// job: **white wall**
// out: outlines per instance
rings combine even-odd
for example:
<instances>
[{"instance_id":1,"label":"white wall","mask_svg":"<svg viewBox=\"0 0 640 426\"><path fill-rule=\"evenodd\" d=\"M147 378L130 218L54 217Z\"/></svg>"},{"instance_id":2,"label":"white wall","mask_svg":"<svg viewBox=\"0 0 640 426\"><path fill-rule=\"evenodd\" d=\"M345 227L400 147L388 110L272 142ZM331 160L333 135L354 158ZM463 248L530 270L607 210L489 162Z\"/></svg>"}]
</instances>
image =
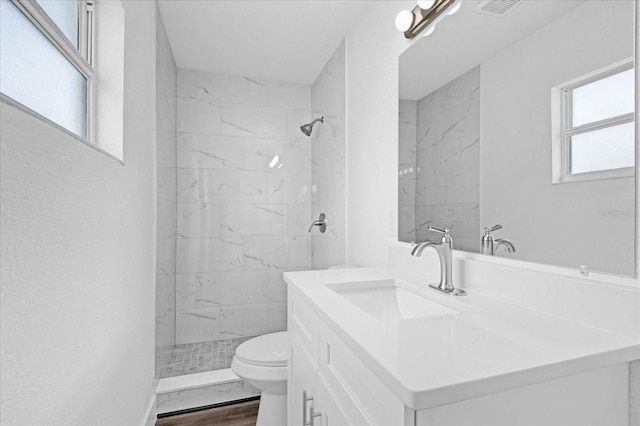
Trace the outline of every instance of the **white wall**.
<instances>
[{"instance_id":1,"label":"white wall","mask_svg":"<svg viewBox=\"0 0 640 426\"><path fill-rule=\"evenodd\" d=\"M333 265L343 265L345 261L345 165L345 46L343 41L335 51L312 86L311 99L312 119L324 116L324 123L317 122L311 135L312 201L312 217L315 221L321 213L325 213L329 223L324 234L317 227L311 231L311 264L313 269L325 269Z\"/></svg>"},{"instance_id":2,"label":"white wall","mask_svg":"<svg viewBox=\"0 0 640 426\"><path fill-rule=\"evenodd\" d=\"M9 425L136 425L146 419L145 411L153 394L154 325L155 181L154 159L155 77L155 1L126 1L125 104L124 166L47 123L3 102L0 109L1 152L1 216L1 331L2 423Z\"/></svg>"},{"instance_id":3,"label":"white wall","mask_svg":"<svg viewBox=\"0 0 640 426\"><path fill-rule=\"evenodd\" d=\"M398 57L412 43L404 38L394 27L394 18L399 11L414 8L415 1L378 1L373 3L359 23L348 35L346 41L347 75L346 86L347 124L347 188L346 203L347 225L347 263L359 266L372 266L386 263L388 244L397 240L398 166Z\"/></svg>"}]
</instances>

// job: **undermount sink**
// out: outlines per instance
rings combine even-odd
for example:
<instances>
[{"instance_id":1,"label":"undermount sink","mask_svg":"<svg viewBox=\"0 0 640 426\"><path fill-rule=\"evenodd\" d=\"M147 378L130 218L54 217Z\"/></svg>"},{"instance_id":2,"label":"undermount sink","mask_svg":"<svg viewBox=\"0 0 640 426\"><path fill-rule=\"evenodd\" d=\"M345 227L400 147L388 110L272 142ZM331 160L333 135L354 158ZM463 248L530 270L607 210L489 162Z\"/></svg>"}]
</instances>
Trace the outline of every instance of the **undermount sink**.
<instances>
[{"instance_id":1,"label":"undermount sink","mask_svg":"<svg viewBox=\"0 0 640 426\"><path fill-rule=\"evenodd\" d=\"M390 279L375 281L351 282L331 284L326 285L331 289L367 314L380 321L395 321L407 319L446 315L459 313L460 312L432 301L403 287L401 282Z\"/></svg>"}]
</instances>

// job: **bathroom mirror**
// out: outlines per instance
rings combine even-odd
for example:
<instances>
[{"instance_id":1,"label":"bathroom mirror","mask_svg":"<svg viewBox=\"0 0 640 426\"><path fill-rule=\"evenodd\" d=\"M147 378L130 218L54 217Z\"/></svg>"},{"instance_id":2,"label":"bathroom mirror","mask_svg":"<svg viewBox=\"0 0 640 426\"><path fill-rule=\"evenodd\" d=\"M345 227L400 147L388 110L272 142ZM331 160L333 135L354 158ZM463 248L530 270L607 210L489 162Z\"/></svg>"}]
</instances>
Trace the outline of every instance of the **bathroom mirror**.
<instances>
[{"instance_id":1,"label":"bathroom mirror","mask_svg":"<svg viewBox=\"0 0 640 426\"><path fill-rule=\"evenodd\" d=\"M488 2L464 1L459 12L440 21L434 33L415 42L399 58L399 241L437 241L439 236L426 229L430 225L450 228L455 249L480 253L484 228L500 224L502 228L492 233L494 239L508 239L516 249L508 253L509 244L494 242L495 256L575 268L585 265L588 270L631 276L635 274L635 139L633 118L634 100L634 0L521 1L504 14L480 9Z\"/></svg>"}]
</instances>

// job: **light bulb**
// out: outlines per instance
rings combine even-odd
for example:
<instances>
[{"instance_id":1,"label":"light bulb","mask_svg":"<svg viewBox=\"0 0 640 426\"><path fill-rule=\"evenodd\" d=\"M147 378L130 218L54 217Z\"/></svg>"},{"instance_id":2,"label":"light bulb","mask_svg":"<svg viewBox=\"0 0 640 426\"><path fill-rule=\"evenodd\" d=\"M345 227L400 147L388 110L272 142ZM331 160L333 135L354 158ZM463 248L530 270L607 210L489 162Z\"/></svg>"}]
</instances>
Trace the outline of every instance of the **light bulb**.
<instances>
[{"instance_id":1,"label":"light bulb","mask_svg":"<svg viewBox=\"0 0 640 426\"><path fill-rule=\"evenodd\" d=\"M428 10L429 9L434 5L435 1L436 0L417 0L417 3L420 8L424 10Z\"/></svg>"},{"instance_id":2,"label":"light bulb","mask_svg":"<svg viewBox=\"0 0 640 426\"><path fill-rule=\"evenodd\" d=\"M432 34L435 30L436 26L437 25L433 24L429 26L422 34L423 37L427 37Z\"/></svg>"},{"instance_id":3,"label":"light bulb","mask_svg":"<svg viewBox=\"0 0 640 426\"><path fill-rule=\"evenodd\" d=\"M457 1L450 9L451 10L447 11L446 15L452 15L456 13L460 8L462 4L462 2L461 1Z\"/></svg>"},{"instance_id":4,"label":"light bulb","mask_svg":"<svg viewBox=\"0 0 640 426\"><path fill-rule=\"evenodd\" d=\"M404 32L408 30L412 25L414 20L414 16L412 12L407 10L405 10L398 13L395 20L395 25L398 30Z\"/></svg>"}]
</instances>

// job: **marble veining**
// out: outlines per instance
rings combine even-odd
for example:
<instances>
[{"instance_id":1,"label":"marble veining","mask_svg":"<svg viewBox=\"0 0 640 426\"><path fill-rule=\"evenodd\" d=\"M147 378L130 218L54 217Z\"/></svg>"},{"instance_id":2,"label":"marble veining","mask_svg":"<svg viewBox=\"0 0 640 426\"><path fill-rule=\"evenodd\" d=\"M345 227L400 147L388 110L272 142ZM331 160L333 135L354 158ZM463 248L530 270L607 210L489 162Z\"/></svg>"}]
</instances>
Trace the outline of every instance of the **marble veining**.
<instances>
[{"instance_id":1,"label":"marble veining","mask_svg":"<svg viewBox=\"0 0 640 426\"><path fill-rule=\"evenodd\" d=\"M451 228L455 248L463 248L470 251L479 251L480 226L479 221L479 179L480 127L480 68L477 67L416 102L401 100L399 106L399 234L401 241L424 241L436 237L426 228L430 225Z\"/></svg>"},{"instance_id":2,"label":"marble veining","mask_svg":"<svg viewBox=\"0 0 640 426\"><path fill-rule=\"evenodd\" d=\"M399 100L399 135L398 186L399 198L398 202L399 210L399 239L402 241L416 241L415 217L416 213L416 200L418 196L418 191L416 179L417 173L417 116L418 101Z\"/></svg>"},{"instance_id":3,"label":"marble veining","mask_svg":"<svg viewBox=\"0 0 640 426\"><path fill-rule=\"evenodd\" d=\"M176 342L189 343L256 335L286 329L286 287L282 278L283 271L304 270L310 268L310 239L307 231L311 218L311 143L298 128L311 118L311 86L258 79L247 76L230 76L180 69L177 73L178 133L176 155L177 169L173 184L176 189L177 211L175 264L176 278Z\"/></svg>"}]
</instances>

